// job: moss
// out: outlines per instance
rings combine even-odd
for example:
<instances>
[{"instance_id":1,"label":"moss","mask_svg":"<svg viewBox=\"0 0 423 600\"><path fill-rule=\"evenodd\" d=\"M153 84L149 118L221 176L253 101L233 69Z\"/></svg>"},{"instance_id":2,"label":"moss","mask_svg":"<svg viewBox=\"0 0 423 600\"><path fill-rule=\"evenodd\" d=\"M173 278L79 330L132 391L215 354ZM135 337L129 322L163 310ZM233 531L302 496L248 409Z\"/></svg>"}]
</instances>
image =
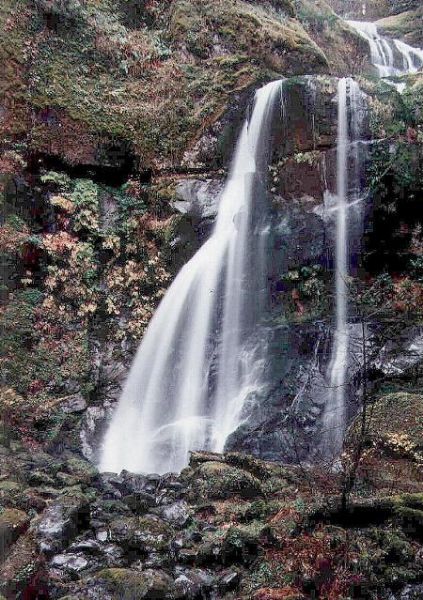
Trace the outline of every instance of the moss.
<instances>
[{"instance_id":1,"label":"moss","mask_svg":"<svg viewBox=\"0 0 423 600\"><path fill-rule=\"evenodd\" d=\"M423 458L423 401L421 396L404 392L384 396L376 401L370 412L367 437L369 441L377 445L386 453L399 457L407 457L420 462Z\"/></svg>"},{"instance_id":2,"label":"moss","mask_svg":"<svg viewBox=\"0 0 423 600\"><path fill-rule=\"evenodd\" d=\"M231 527L224 538L221 550L221 554L223 563L240 562L244 564L250 564L257 556L259 544L268 533L269 529L262 521L254 521L246 526Z\"/></svg>"},{"instance_id":3,"label":"moss","mask_svg":"<svg viewBox=\"0 0 423 600\"><path fill-rule=\"evenodd\" d=\"M402 529L412 538L423 539L423 510L419 510L403 506L396 509L396 515L399 519L401 523Z\"/></svg>"},{"instance_id":4,"label":"moss","mask_svg":"<svg viewBox=\"0 0 423 600\"><path fill-rule=\"evenodd\" d=\"M276 464L273 464L252 456L235 452L225 453L225 462L249 472L255 477L261 480L267 480L273 477L290 477L288 470Z\"/></svg>"},{"instance_id":5,"label":"moss","mask_svg":"<svg viewBox=\"0 0 423 600\"><path fill-rule=\"evenodd\" d=\"M37 577L40 583L46 580L45 575L43 560L39 555L34 533L30 530L21 536L12 548L10 553L0 567L0 594L3 593L6 598L17 598L28 589L31 582Z\"/></svg>"},{"instance_id":6,"label":"moss","mask_svg":"<svg viewBox=\"0 0 423 600\"><path fill-rule=\"evenodd\" d=\"M332 74L339 75L348 75L352 72L360 72L367 50L366 44L356 31L350 28L332 9L325 1L321 0L317 3L306 0L297 0L298 18L306 30L324 53Z\"/></svg>"},{"instance_id":7,"label":"moss","mask_svg":"<svg viewBox=\"0 0 423 600\"><path fill-rule=\"evenodd\" d=\"M150 515L138 517L123 517L115 519L110 523L110 528L112 539L129 549L136 550L140 552L162 552L167 550L174 535L173 529L168 524L161 520Z\"/></svg>"},{"instance_id":8,"label":"moss","mask_svg":"<svg viewBox=\"0 0 423 600\"><path fill-rule=\"evenodd\" d=\"M419 7L414 10L404 12L384 18L378 21L378 27L385 33L391 37L405 39L403 40L411 45L419 47L423 46L423 36L421 24L423 17L423 8Z\"/></svg>"},{"instance_id":9,"label":"moss","mask_svg":"<svg viewBox=\"0 0 423 600\"><path fill-rule=\"evenodd\" d=\"M17 509L10 508L0 511L0 529L1 551L2 556L0 558L4 559L5 555L10 547L17 539L21 534L25 532L29 525L29 518L26 513Z\"/></svg>"},{"instance_id":10,"label":"moss","mask_svg":"<svg viewBox=\"0 0 423 600\"><path fill-rule=\"evenodd\" d=\"M78 458L71 458L66 461L66 470L72 475L80 482L88 483L94 479L98 475L98 471L93 465L86 461Z\"/></svg>"},{"instance_id":11,"label":"moss","mask_svg":"<svg viewBox=\"0 0 423 600\"><path fill-rule=\"evenodd\" d=\"M114 568L112 569L105 569L96 574L93 580L96 583L105 584L106 589L112 594L114 598L124 600L141 600L145 598L149 598L164 599L169 597L169 591L171 580L169 576L162 572L156 571L150 571L140 572L129 569Z\"/></svg>"},{"instance_id":12,"label":"moss","mask_svg":"<svg viewBox=\"0 0 423 600\"><path fill-rule=\"evenodd\" d=\"M191 476L191 496L206 499L222 499L237 495L244 498L253 498L263 494L262 488L259 480L246 472L223 463L211 461L212 462L206 462L198 467Z\"/></svg>"}]
</instances>

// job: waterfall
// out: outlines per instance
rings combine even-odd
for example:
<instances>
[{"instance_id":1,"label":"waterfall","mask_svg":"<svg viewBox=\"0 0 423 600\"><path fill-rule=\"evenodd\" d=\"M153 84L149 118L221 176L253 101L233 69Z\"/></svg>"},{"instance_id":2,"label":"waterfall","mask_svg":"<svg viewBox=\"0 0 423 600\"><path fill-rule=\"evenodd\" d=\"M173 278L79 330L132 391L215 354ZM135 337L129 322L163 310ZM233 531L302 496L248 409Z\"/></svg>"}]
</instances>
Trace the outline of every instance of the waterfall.
<instances>
[{"instance_id":1,"label":"waterfall","mask_svg":"<svg viewBox=\"0 0 423 600\"><path fill-rule=\"evenodd\" d=\"M423 50L411 46L399 40L392 39L381 36L375 23L359 21L347 21L348 24L358 31L361 36L369 42L371 54L371 62L376 68L380 77L385 78L399 76L408 73L412 73L416 72L423 67Z\"/></svg>"},{"instance_id":2,"label":"waterfall","mask_svg":"<svg viewBox=\"0 0 423 600\"><path fill-rule=\"evenodd\" d=\"M335 262L335 289L336 323L332 350L328 373L329 391L323 415L323 428L322 451L325 458L330 459L336 458L341 452L346 425L346 390L348 386L346 379L349 349L348 302L347 280L349 275L349 247L348 240L350 199L354 202L355 196L359 191L359 151L357 142L360 134L360 90L358 85L352 78L342 78L338 84L338 123L337 146L337 185L335 201L336 219Z\"/></svg>"},{"instance_id":3,"label":"waterfall","mask_svg":"<svg viewBox=\"0 0 423 600\"><path fill-rule=\"evenodd\" d=\"M244 123L227 183L221 197L217 219L212 236L182 269L165 295L150 324L135 357L120 399L104 440L100 465L101 470L118 472L124 468L134 472L157 472L178 471L186 465L189 451L203 449L222 451L227 438L240 423L242 407L248 394L260 387L266 347L262 344L251 344L250 340L267 305L266 242L268 234L266 188L272 118L277 99L281 97L282 82L276 80L257 91L251 118Z\"/></svg>"}]
</instances>

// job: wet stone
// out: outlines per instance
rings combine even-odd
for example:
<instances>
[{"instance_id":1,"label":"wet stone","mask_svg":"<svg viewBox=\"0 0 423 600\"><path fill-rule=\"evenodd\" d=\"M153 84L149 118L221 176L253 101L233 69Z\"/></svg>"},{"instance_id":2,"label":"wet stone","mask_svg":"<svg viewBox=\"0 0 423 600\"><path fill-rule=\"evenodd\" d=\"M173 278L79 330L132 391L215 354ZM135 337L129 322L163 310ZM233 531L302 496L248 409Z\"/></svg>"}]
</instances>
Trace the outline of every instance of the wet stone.
<instances>
[{"instance_id":1,"label":"wet stone","mask_svg":"<svg viewBox=\"0 0 423 600\"><path fill-rule=\"evenodd\" d=\"M78 573L85 569L89 565L89 561L81 554L76 554L71 553L67 554L61 554L54 556L50 563L54 567L64 569L70 572L74 573Z\"/></svg>"},{"instance_id":2,"label":"wet stone","mask_svg":"<svg viewBox=\"0 0 423 600\"><path fill-rule=\"evenodd\" d=\"M186 526L190 522L191 518L190 510L188 505L185 501L181 501L168 506L162 509L161 514L164 520L170 523L174 526L182 528Z\"/></svg>"},{"instance_id":3,"label":"wet stone","mask_svg":"<svg viewBox=\"0 0 423 600\"><path fill-rule=\"evenodd\" d=\"M221 591L230 591L235 589L239 586L240 580L240 574L238 571L229 569L222 572L219 577L218 586Z\"/></svg>"},{"instance_id":4,"label":"wet stone","mask_svg":"<svg viewBox=\"0 0 423 600\"><path fill-rule=\"evenodd\" d=\"M37 536L41 552L50 553L59 552L66 547L79 532L88 527L89 523L89 504L86 497L82 495L64 495L56 500L53 504L46 509L37 528Z\"/></svg>"}]
</instances>

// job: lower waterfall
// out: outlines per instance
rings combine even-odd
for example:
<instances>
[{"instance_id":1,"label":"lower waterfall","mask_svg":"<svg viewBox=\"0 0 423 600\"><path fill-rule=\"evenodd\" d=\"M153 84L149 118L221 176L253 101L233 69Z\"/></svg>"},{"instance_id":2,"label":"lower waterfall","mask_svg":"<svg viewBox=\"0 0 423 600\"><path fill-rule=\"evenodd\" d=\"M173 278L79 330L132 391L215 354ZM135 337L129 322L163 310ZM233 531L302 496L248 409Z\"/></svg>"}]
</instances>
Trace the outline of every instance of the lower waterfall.
<instances>
[{"instance_id":1,"label":"lower waterfall","mask_svg":"<svg viewBox=\"0 0 423 600\"><path fill-rule=\"evenodd\" d=\"M281 102L282 81L274 81L257 91L251 116L244 124L238 143L230 174L220 201L218 216L212 236L182 269L164 297L151 322L136 355L119 402L104 440L100 465L102 471L164 472L181 470L187 463L189 451L199 449L222 451L227 438L239 424L244 401L250 392L261 385L261 373L265 349L263 345L249 347L248 342L265 309L267 284L266 265L266 241L268 233L266 191L272 118L277 101Z\"/></svg>"},{"instance_id":2,"label":"lower waterfall","mask_svg":"<svg viewBox=\"0 0 423 600\"><path fill-rule=\"evenodd\" d=\"M323 415L322 453L325 459L333 459L339 456L342 448L346 424L346 396L349 341L348 314L348 287L349 265L348 223L349 201L354 199L354 193L359 189L359 151L357 143L359 138L360 128L359 102L360 98L360 90L357 82L350 78L342 78L338 84L338 128L337 151L337 186L335 202L336 218L335 261L335 298L336 324L330 362L328 372L328 395Z\"/></svg>"}]
</instances>

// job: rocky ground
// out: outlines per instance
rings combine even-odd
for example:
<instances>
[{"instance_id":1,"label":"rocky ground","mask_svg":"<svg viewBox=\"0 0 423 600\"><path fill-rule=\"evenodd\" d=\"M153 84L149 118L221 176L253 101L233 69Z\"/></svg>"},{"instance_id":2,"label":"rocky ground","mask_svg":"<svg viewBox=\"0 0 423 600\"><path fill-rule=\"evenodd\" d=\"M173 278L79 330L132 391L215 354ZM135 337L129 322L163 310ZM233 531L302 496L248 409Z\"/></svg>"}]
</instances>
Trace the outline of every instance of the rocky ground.
<instances>
[{"instance_id":1,"label":"rocky ground","mask_svg":"<svg viewBox=\"0 0 423 600\"><path fill-rule=\"evenodd\" d=\"M403 97L371 77L363 41L333 13L340 3L308 0L128 2L98 0L5 0L0 7L0 61L5 71L0 84L0 188L2 199L0 254L4 280L1 288L0 489L0 592L7 600L181 598L329 599L352 598L415 600L422 597L423 525L421 374L421 323L423 311L422 172L423 115L421 74L410 76ZM372 330L378 349L367 370L371 407L354 490L347 507L340 502L353 462L359 422L352 426L342 471L335 474L323 468L275 464L232 452L221 456L194 455L182 475L99 474L93 466L107 415L113 407L132 354L173 275L209 233L216 211L216 204L239 127L257 86L284 75L289 121L279 133L270 171L275 237L272 280L274 308L271 321L280 363L275 360L276 390L266 404L258 401L244 436L232 441L233 446L271 458L295 461L295 445L283 433L285 410L297 393L298 365L310 365L310 349L323 331L329 332L331 274L324 262L331 250L329 230L317 211L328 183L333 185L337 75L358 74L367 99L365 139L385 140L370 150L367 168L372 212L356 282L362 298L371 295ZM419 42L419 2L379 1L371 7L385 30L412 43ZM301 443L315 433L319 406L309 404L293 435ZM363 2L348 1L348 9L355 18Z\"/></svg>"},{"instance_id":2,"label":"rocky ground","mask_svg":"<svg viewBox=\"0 0 423 600\"><path fill-rule=\"evenodd\" d=\"M0 571L0 591L4 598L104 600L230 598L265 600L320 598L395 599L420 599L423 588L423 479L422 398L405 394L401 397L383 396L375 406L359 467L355 490L344 508L340 501L352 454L344 454L342 471L337 474L304 465L283 466L236 453L221 455L194 453L189 466L179 475L99 474L91 464L67 450L54 453L28 450L20 441L2 439L0 481L2 556ZM399 415L410 415L406 431ZM354 448L354 426L350 435L350 448Z\"/></svg>"}]
</instances>

